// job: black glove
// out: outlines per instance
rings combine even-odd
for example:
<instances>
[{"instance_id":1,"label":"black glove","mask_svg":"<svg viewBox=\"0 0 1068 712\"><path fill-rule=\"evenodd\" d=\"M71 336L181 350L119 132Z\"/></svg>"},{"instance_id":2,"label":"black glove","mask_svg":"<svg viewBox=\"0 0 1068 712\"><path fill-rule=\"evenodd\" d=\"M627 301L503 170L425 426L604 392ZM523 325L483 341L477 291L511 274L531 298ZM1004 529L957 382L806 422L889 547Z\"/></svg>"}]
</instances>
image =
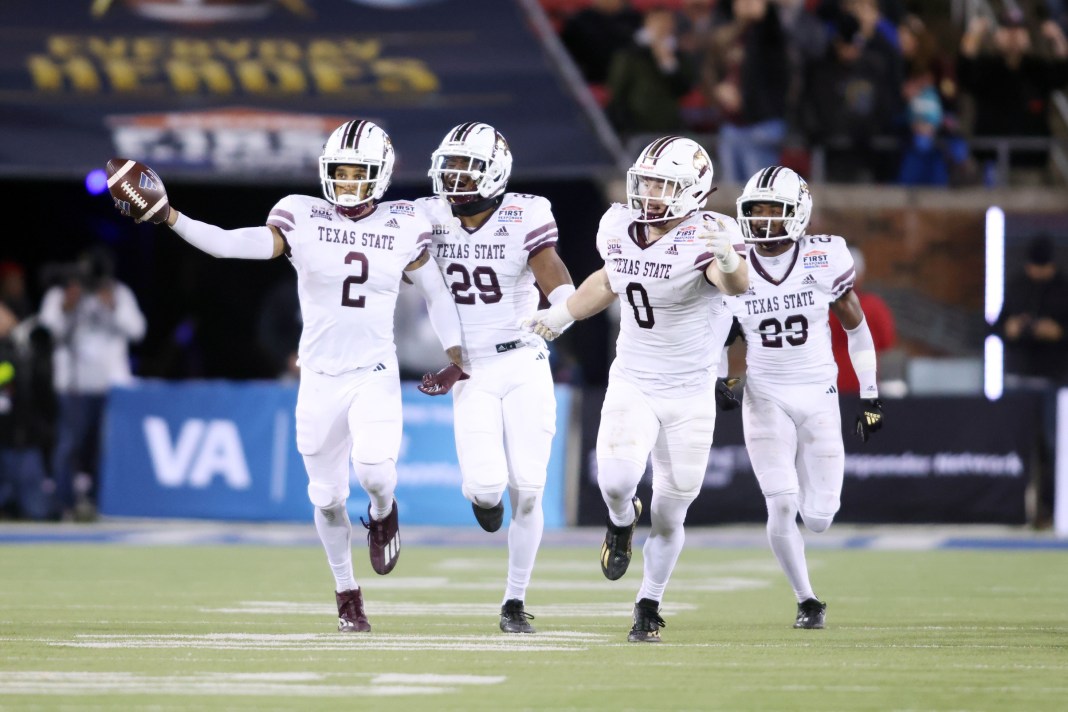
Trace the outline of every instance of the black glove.
<instances>
[{"instance_id":1,"label":"black glove","mask_svg":"<svg viewBox=\"0 0 1068 712\"><path fill-rule=\"evenodd\" d=\"M722 411L728 411L736 409L741 405L732 389L732 387L738 383L740 379L736 378L717 378L715 388L715 397L717 408Z\"/></svg>"},{"instance_id":2,"label":"black glove","mask_svg":"<svg viewBox=\"0 0 1068 712\"><path fill-rule=\"evenodd\" d=\"M877 398L873 399L861 399L861 411L856 420L856 432L861 441L866 443L872 433L877 431L883 426L883 413L881 401Z\"/></svg>"},{"instance_id":3,"label":"black glove","mask_svg":"<svg viewBox=\"0 0 1068 712\"><path fill-rule=\"evenodd\" d=\"M450 364L434 374L428 372L424 375L421 383L417 387L422 393L433 396L447 394L458 380L465 380L470 377L457 364Z\"/></svg>"}]
</instances>

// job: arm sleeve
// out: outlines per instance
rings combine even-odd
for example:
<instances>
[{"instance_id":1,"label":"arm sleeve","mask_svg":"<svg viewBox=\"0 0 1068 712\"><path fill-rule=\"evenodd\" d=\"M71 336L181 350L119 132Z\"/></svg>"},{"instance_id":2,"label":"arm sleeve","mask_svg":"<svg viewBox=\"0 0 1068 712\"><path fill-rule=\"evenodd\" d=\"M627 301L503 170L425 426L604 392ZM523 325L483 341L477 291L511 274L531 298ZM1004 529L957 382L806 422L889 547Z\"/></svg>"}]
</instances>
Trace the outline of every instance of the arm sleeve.
<instances>
[{"instance_id":1,"label":"arm sleeve","mask_svg":"<svg viewBox=\"0 0 1068 712\"><path fill-rule=\"evenodd\" d=\"M420 267L406 272L413 284L423 296L426 301L431 324L444 350L462 345L462 333L455 303L432 257Z\"/></svg>"},{"instance_id":2,"label":"arm sleeve","mask_svg":"<svg viewBox=\"0 0 1068 712\"><path fill-rule=\"evenodd\" d=\"M866 320L862 320L858 326L850 330L846 330L848 345L849 356L860 386L860 398L878 398L878 392L876 374L876 355L874 343L871 332L867 324Z\"/></svg>"},{"instance_id":3,"label":"arm sleeve","mask_svg":"<svg viewBox=\"0 0 1068 712\"><path fill-rule=\"evenodd\" d=\"M172 230L193 246L215 257L266 260L274 257L274 234L270 227L265 226L225 230L216 226L191 219L181 212Z\"/></svg>"}]
</instances>

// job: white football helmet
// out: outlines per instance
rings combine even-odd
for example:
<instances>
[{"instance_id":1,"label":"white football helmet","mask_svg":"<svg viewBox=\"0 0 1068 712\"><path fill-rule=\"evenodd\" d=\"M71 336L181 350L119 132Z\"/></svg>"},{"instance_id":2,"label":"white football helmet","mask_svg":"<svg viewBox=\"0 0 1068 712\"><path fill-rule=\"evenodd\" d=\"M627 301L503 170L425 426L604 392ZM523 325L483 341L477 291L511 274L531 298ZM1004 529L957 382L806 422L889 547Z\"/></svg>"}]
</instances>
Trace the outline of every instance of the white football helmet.
<instances>
[{"instance_id":1,"label":"white football helmet","mask_svg":"<svg viewBox=\"0 0 1068 712\"><path fill-rule=\"evenodd\" d=\"M795 242L804 234L811 216L812 198L806 181L791 169L781 166L771 166L758 172L750 178L737 202L737 218L745 241L751 243L765 243L788 239ZM782 218L754 217L750 214L752 203L775 203L783 205Z\"/></svg>"},{"instance_id":2,"label":"white football helmet","mask_svg":"<svg viewBox=\"0 0 1068 712\"><path fill-rule=\"evenodd\" d=\"M323 194L328 201L343 208L349 208L382 198L390 184L395 160L395 155L391 140L384 130L371 121L358 120L347 122L335 129L325 143L319 163L319 170ZM346 183L354 182L366 186L366 190L338 195L334 173L337 165L363 166L367 171L367 179L358 181L340 181Z\"/></svg>"},{"instance_id":3,"label":"white football helmet","mask_svg":"<svg viewBox=\"0 0 1068 712\"><path fill-rule=\"evenodd\" d=\"M463 204L494 197L504 192L511 173L512 155L507 142L501 133L486 123L468 122L452 128L432 155L428 176L432 179L433 189L436 194L447 198L451 204Z\"/></svg>"},{"instance_id":4,"label":"white football helmet","mask_svg":"<svg viewBox=\"0 0 1068 712\"><path fill-rule=\"evenodd\" d=\"M692 139L675 136L659 138L647 146L627 173L627 196L630 207L639 212L638 222L653 223L682 218L702 208L712 192L713 165L707 151Z\"/></svg>"}]
</instances>

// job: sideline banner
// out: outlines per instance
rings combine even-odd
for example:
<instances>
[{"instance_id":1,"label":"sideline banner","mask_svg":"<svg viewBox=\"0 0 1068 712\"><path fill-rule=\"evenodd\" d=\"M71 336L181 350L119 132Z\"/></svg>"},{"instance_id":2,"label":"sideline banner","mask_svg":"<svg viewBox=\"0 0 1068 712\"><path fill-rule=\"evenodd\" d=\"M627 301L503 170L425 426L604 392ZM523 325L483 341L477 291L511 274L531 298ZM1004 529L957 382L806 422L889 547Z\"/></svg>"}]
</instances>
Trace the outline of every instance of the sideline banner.
<instances>
[{"instance_id":1,"label":"sideline banner","mask_svg":"<svg viewBox=\"0 0 1068 712\"><path fill-rule=\"evenodd\" d=\"M843 433L846 452L846 471L838 522L861 523L976 523L1025 524L1025 490L1031 478L1035 447L1040 433L1041 401L1035 394L1013 393L996 402L970 397L884 399L887 425L864 446L851 430L855 419L855 399L842 398ZM740 411L717 414L715 440L708 463L702 492L688 511L687 525L706 525L766 521L766 508L744 445ZM596 435L603 390L583 394L583 451L578 523L603 526L606 510L596 482ZM637 494L649 503L651 474L647 469Z\"/></svg>"},{"instance_id":2,"label":"sideline banner","mask_svg":"<svg viewBox=\"0 0 1068 712\"><path fill-rule=\"evenodd\" d=\"M146 381L129 388L112 389L107 411L101 469L100 511L104 515L273 521L310 521L312 513L303 463L295 444L296 386L269 382L182 382ZM461 495L461 478L455 451L451 397L432 398L419 393L413 384L403 384L404 429L396 494L403 524L439 526L476 526L469 502ZM564 527L564 436L555 437L544 499L546 529ZM368 500L350 468L349 513L354 522L367 514ZM557 386L557 432L565 434L570 405L570 389Z\"/></svg>"}]
</instances>

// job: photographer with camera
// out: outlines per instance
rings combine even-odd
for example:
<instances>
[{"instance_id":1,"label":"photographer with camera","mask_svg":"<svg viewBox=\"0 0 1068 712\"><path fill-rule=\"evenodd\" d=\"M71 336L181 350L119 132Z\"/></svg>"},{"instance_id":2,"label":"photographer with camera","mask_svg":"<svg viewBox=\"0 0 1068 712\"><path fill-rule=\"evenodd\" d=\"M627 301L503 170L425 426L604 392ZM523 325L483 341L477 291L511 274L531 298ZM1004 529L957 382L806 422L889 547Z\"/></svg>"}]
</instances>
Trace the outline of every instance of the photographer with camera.
<instances>
[{"instance_id":1,"label":"photographer with camera","mask_svg":"<svg viewBox=\"0 0 1068 712\"><path fill-rule=\"evenodd\" d=\"M145 333L146 322L132 290L114 278L113 259L104 247L95 247L84 253L76 265L44 294L39 319L52 333L55 343L54 356L55 384L59 399L59 416L56 447L53 456L53 475L56 486L56 505L62 518L92 519L95 515L95 500L98 469L100 429L109 387L132 382L128 351L129 343L141 341Z\"/></svg>"}]
</instances>

